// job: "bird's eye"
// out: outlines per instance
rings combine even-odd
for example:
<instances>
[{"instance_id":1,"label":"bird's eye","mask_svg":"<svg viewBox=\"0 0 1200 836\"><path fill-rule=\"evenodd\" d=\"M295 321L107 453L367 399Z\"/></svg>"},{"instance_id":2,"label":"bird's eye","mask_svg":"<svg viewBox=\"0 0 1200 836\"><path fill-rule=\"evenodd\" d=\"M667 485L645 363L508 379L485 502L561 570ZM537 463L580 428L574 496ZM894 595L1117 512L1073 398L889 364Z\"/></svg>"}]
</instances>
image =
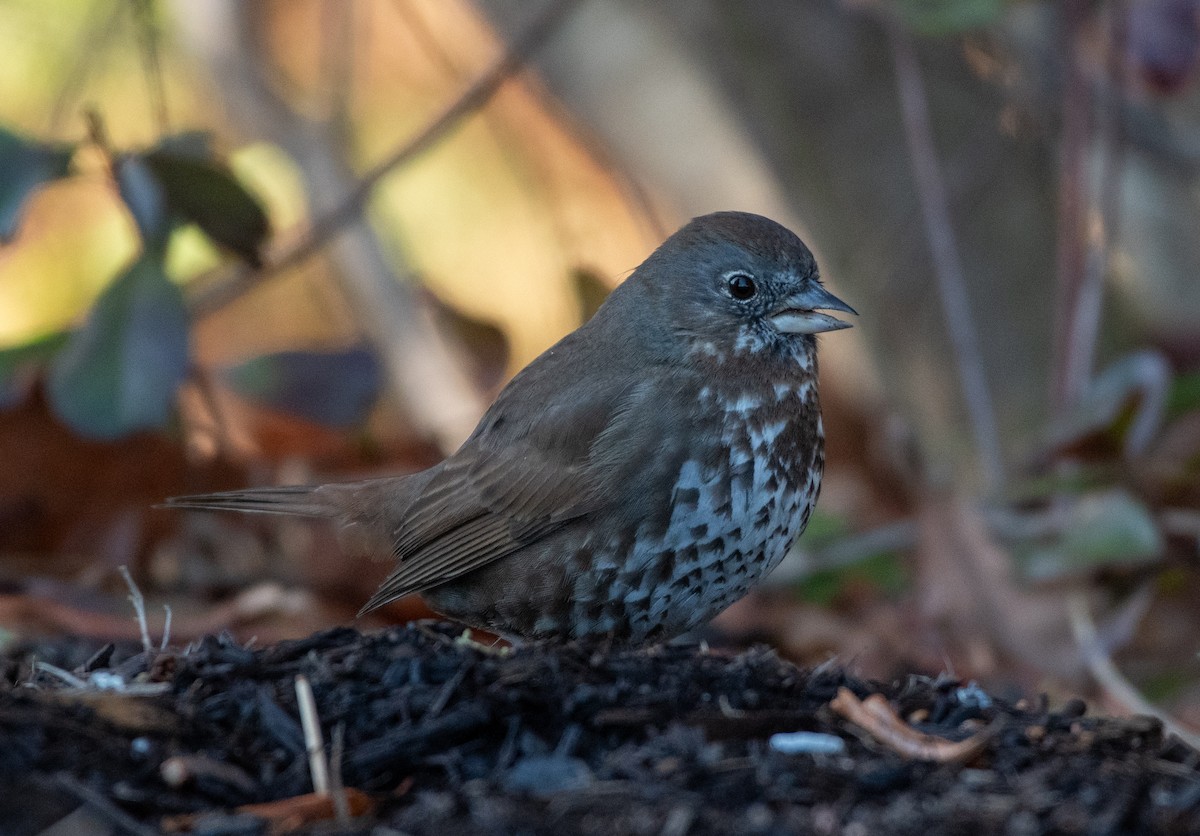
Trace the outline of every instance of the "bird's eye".
<instances>
[{"instance_id":1,"label":"bird's eye","mask_svg":"<svg viewBox=\"0 0 1200 836\"><path fill-rule=\"evenodd\" d=\"M737 272L727 276L727 283L730 295L736 300L741 301L749 300L757 294L758 290L755 280L749 274L741 272Z\"/></svg>"}]
</instances>

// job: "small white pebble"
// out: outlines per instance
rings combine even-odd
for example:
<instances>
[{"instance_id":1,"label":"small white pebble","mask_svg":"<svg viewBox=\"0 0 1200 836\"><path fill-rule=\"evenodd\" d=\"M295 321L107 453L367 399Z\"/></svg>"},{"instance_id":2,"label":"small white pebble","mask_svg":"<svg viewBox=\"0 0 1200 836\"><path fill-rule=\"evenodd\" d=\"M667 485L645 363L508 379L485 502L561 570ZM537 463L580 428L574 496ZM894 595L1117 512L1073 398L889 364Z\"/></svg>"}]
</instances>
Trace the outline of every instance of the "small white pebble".
<instances>
[{"instance_id":1,"label":"small white pebble","mask_svg":"<svg viewBox=\"0 0 1200 836\"><path fill-rule=\"evenodd\" d=\"M970 681L967 685L956 689L955 695L956 699L961 705L983 709L988 708L992 705L992 701L989 695L974 681Z\"/></svg>"},{"instance_id":2,"label":"small white pebble","mask_svg":"<svg viewBox=\"0 0 1200 836\"><path fill-rule=\"evenodd\" d=\"M126 683L123 677L118 674L105 671L96 671L89 676L88 681L90 685L99 690L122 690L126 687Z\"/></svg>"},{"instance_id":3,"label":"small white pebble","mask_svg":"<svg viewBox=\"0 0 1200 836\"><path fill-rule=\"evenodd\" d=\"M835 735L814 732L800 731L797 732L773 734L769 739L768 744L771 749L786 754L840 754L846 750L845 740Z\"/></svg>"}]
</instances>

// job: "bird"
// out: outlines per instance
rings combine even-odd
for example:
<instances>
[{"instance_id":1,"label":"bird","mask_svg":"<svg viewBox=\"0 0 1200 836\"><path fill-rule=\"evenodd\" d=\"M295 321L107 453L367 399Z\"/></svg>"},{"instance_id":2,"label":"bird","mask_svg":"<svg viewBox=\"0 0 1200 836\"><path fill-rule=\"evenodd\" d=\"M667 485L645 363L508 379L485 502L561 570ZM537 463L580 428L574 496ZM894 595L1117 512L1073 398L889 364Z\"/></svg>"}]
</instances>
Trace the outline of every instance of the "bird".
<instances>
[{"instance_id":1,"label":"bird","mask_svg":"<svg viewBox=\"0 0 1200 836\"><path fill-rule=\"evenodd\" d=\"M297 515L333 519L344 548L397 560L397 566L359 614L418 592L433 610L453 620L513 640L559 642L598 639L630 646L664 641L695 629L737 600L779 563L807 525L819 493L824 465L824 432L818 395L816 335L852 325L825 312L857 313L823 286L812 251L788 228L761 215L728 211L696 217L668 238L611 293L590 319L527 365L503 388L462 447L437 465L413 474L311 486L268 487L171 498L169 507Z\"/></svg>"}]
</instances>

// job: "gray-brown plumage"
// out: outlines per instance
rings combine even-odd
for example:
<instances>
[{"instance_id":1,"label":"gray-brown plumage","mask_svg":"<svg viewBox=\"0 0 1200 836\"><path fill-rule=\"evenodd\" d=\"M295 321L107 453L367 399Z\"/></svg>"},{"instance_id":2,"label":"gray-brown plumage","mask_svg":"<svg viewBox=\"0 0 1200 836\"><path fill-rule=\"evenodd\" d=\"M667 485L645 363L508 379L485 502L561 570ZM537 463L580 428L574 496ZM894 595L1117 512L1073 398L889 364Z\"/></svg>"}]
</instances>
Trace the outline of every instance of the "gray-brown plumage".
<instances>
[{"instance_id":1,"label":"gray-brown plumage","mask_svg":"<svg viewBox=\"0 0 1200 836\"><path fill-rule=\"evenodd\" d=\"M171 506L329 517L337 521L344 540L354 548L396 557L400 564L363 610L420 591L433 608L470 625L525 638L575 638L598 635L636 642L677 635L717 614L777 564L803 529L819 491L823 452L814 334L849 326L817 310L854 311L820 286L814 258L799 238L775 222L752 214L725 212L697 218L668 239L612 294L592 319L541 355L509 382L459 451L434 468L409 476L300 488L269 488L171 499Z\"/></svg>"}]
</instances>

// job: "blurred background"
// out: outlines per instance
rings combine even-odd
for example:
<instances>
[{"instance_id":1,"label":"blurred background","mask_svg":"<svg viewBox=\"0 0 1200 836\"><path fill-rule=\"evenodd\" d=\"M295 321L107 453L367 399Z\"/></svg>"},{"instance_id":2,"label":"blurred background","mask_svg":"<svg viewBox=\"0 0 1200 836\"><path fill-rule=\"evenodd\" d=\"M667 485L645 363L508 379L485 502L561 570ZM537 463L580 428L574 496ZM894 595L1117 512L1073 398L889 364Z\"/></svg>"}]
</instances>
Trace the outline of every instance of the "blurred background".
<instances>
[{"instance_id":1,"label":"blurred background","mask_svg":"<svg viewBox=\"0 0 1200 836\"><path fill-rule=\"evenodd\" d=\"M1157 710L1181 728L1200 728L1200 107L1200 4L1194 0L667 0L652 4L623 0L61 0L51 15L35 0L0 1L0 646L62 637L136 638L122 567L147 597L151 631L181 644L214 630L266 642L348 622L390 567L340 555L330 531L315 523L167 512L152 506L171 495L265 484L334 481L422 469L457 447L507 378L584 319L663 238L692 216L723 208L762 212L797 230L816 251L826 281L861 312L854 329L823 341L820 373L829 449L824 494L808 533L764 587L720 617L706 638L735 645L764 640L807 665L835 658L870 676L947 672L1011 692L1088 693L1111 710ZM430 614L414 599L358 622L366 628Z\"/></svg>"}]
</instances>

